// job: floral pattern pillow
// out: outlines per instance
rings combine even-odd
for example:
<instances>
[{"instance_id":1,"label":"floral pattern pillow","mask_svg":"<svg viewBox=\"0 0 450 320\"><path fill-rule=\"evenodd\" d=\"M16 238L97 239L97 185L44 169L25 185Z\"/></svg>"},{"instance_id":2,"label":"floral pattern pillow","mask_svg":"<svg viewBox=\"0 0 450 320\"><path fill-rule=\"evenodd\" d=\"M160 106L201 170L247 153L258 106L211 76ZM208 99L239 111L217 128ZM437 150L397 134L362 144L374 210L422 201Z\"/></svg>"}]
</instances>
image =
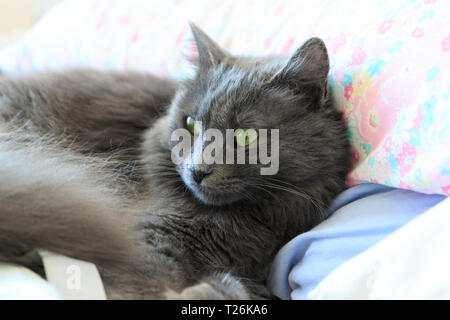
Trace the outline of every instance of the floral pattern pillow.
<instances>
[{"instance_id":1,"label":"floral pattern pillow","mask_svg":"<svg viewBox=\"0 0 450 320\"><path fill-rule=\"evenodd\" d=\"M187 22L193 21L233 54L277 54L288 55L308 37L319 36L326 42L331 60L330 82L348 123L354 166L348 178L350 184L372 182L429 193L450 194L450 2L442 0L379 0L369 1L349 0L283 1L261 0L224 1L218 0L174 0L170 1L152 0L68 0L63 2L45 17L18 42L0 51L0 68L6 72L15 73L83 66L101 69L129 69L153 72L158 75L179 78L190 76L192 68L184 57L192 52L191 36Z\"/></svg>"}]
</instances>

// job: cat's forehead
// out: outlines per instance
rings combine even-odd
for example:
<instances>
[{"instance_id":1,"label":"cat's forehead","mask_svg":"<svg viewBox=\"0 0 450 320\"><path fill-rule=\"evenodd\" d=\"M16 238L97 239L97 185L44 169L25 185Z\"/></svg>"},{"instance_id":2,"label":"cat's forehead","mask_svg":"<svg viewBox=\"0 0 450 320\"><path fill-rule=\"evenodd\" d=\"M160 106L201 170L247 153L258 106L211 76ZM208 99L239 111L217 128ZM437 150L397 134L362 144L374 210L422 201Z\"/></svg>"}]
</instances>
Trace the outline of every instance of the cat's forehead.
<instances>
[{"instance_id":1,"label":"cat's forehead","mask_svg":"<svg viewBox=\"0 0 450 320\"><path fill-rule=\"evenodd\" d=\"M206 76L204 80L203 90L199 93L198 102L195 106L196 117L210 125L215 125L219 127L228 126L234 126L247 123L248 124L258 119L258 113L254 106L261 97L262 89L266 76L260 72L246 70L242 68L234 68L211 70Z\"/></svg>"}]
</instances>

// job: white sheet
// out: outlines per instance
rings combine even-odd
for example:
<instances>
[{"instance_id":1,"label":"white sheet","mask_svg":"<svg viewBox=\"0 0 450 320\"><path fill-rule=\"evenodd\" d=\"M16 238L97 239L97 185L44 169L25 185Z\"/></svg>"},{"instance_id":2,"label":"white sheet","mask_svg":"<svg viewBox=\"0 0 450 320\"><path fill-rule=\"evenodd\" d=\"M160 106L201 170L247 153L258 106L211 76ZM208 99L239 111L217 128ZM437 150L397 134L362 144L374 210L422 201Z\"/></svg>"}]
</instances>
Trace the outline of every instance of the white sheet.
<instances>
[{"instance_id":1,"label":"white sheet","mask_svg":"<svg viewBox=\"0 0 450 320\"><path fill-rule=\"evenodd\" d=\"M327 276L309 295L309 299L450 299L450 198L447 198L386 238L371 248L343 264Z\"/></svg>"},{"instance_id":2,"label":"white sheet","mask_svg":"<svg viewBox=\"0 0 450 320\"><path fill-rule=\"evenodd\" d=\"M56 288L51 285L37 274L24 267L8 263L0 262L0 300L34 300L38 299L43 300L51 300L62 299Z\"/></svg>"}]
</instances>

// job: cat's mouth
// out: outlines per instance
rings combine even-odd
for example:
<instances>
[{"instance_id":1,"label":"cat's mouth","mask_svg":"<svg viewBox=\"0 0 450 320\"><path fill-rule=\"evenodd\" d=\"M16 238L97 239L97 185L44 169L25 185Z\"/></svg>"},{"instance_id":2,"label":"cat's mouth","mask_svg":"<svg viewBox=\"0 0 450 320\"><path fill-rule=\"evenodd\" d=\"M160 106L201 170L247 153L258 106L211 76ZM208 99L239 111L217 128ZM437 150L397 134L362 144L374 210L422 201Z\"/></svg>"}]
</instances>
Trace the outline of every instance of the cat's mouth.
<instances>
[{"instance_id":1,"label":"cat's mouth","mask_svg":"<svg viewBox=\"0 0 450 320\"><path fill-rule=\"evenodd\" d=\"M230 190L224 190L220 188L210 187L199 185L193 185L191 184L187 186L194 196L203 203L208 205L219 206L233 203L238 201L242 199L242 196L240 192L230 192Z\"/></svg>"},{"instance_id":2,"label":"cat's mouth","mask_svg":"<svg viewBox=\"0 0 450 320\"><path fill-rule=\"evenodd\" d=\"M200 182L195 180L190 172L186 170L180 172L181 178L188 189L193 195L196 199L203 203L207 205L219 206L233 203L238 201L243 198L241 190L235 184L215 182L210 181L214 179L206 178Z\"/></svg>"}]
</instances>

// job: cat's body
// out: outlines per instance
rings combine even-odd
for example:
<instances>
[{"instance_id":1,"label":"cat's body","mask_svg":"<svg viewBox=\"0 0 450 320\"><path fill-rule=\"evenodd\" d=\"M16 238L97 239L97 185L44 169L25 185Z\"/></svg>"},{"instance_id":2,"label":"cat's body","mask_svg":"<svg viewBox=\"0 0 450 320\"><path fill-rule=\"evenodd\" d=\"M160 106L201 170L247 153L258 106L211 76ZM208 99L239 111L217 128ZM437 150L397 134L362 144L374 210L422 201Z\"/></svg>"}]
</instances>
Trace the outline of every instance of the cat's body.
<instances>
[{"instance_id":1,"label":"cat's body","mask_svg":"<svg viewBox=\"0 0 450 320\"><path fill-rule=\"evenodd\" d=\"M327 91L328 60L322 42L315 39L305 44L290 60L234 58L223 52L200 31L194 28L199 55L199 70L196 78L179 85L168 81L133 73L104 73L84 70L19 78L0 77L0 115L3 133L0 142L0 259L27 264L25 253L37 247L94 262L98 266L110 298L243 298L267 296L263 286L271 260L279 248L292 237L307 230L322 220L324 211L334 197L344 189L345 176L349 163L345 126ZM171 131L183 126L186 116L202 119L206 128L280 128L280 171L267 178L255 173L259 165L214 165L199 180L191 178L206 167L194 165L187 156L176 166L171 159ZM9 164L2 168L4 160Z\"/></svg>"}]
</instances>

